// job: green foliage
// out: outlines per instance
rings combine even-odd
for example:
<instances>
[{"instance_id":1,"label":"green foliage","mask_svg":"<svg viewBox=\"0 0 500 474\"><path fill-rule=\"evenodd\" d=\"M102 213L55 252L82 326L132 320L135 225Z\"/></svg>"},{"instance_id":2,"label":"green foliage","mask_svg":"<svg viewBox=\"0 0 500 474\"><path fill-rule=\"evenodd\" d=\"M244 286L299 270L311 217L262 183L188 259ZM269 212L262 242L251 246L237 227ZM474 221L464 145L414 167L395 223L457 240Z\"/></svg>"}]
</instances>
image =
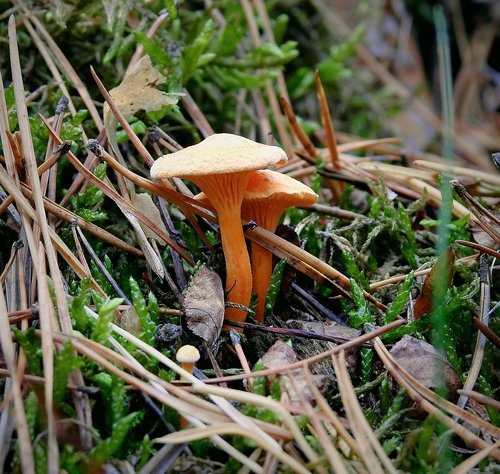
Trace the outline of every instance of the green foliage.
<instances>
[{"instance_id":1,"label":"green foliage","mask_svg":"<svg viewBox=\"0 0 500 474\"><path fill-rule=\"evenodd\" d=\"M74 212L88 222L95 222L104 220L108 217L105 212L95 209L102 204L104 197L104 193L91 183L76 195L71 197L70 202ZM101 163L94 169L94 174L98 179L102 181L106 175L107 163Z\"/></svg>"},{"instance_id":2,"label":"green foliage","mask_svg":"<svg viewBox=\"0 0 500 474\"><path fill-rule=\"evenodd\" d=\"M54 362L53 402L55 407L60 407L67 392L67 387L69 375L74 371L83 366L83 360L77 356L70 341L65 341L60 351L56 353Z\"/></svg>"},{"instance_id":3,"label":"green foliage","mask_svg":"<svg viewBox=\"0 0 500 474\"><path fill-rule=\"evenodd\" d=\"M215 57L215 53L206 52L207 49L214 36L215 28L213 21L206 17L205 19L201 20L193 32L188 37L182 51L181 62L184 82L187 82L194 74L196 70L212 61Z\"/></svg>"},{"instance_id":4,"label":"green foliage","mask_svg":"<svg viewBox=\"0 0 500 474\"><path fill-rule=\"evenodd\" d=\"M352 327L359 329L361 329L365 323L369 322L373 322L371 314L363 294L362 288L359 286L355 280L351 278L350 281L350 288L353 301L355 309L348 311L349 322Z\"/></svg>"},{"instance_id":5,"label":"green foliage","mask_svg":"<svg viewBox=\"0 0 500 474\"><path fill-rule=\"evenodd\" d=\"M70 315L72 319L74 328L85 334L88 326L88 318L84 307L89 304L90 296L91 282L90 278L86 278L81 281L80 289L77 294L73 297L69 306Z\"/></svg>"},{"instance_id":6,"label":"green foliage","mask_svg":"<svg viewBox=\"0 0 500 474\"><path fill-rule=\"evenodd\" d=\"M37 336L34 328L32 327L24 332L16 328L13 328L13 332L17 341L25 352L29 371L33 375L43 377L42 362L42 353L40 340Z\"/></svg>"},{"instance_id":7,"label":"green foliage","mask_svg":"<svg viewBox=\"0 0 500 474\"><path fill-rule=\"evenodd\" d=\"M287 259L281 259L275 267L272 274L266 298L264 313L264 317L267 318L271 316L273 311L277 296L279 292L284 269L287 263Z\"/></svg>"},{"instance_id":8,"label":"green foliage","mask_svg":"<svg viewBox=\"0 0 500 474\"><path fill-rule=\"evenodd\" d=\"M126 440L126 438L130 431L140 420L141 416L140 412L134 412L117 420L113 425L112 433L110 437L99 442L91 451L89 455L96 463L101 464L108 461L122 446Z\"/></svg>"},{"instance_id":9,"label":"green foliage","mask_svg":"<svg viewBox=\"0 0 500 474\"><path fill-rule=\"evenodd\" d=\"M439 451L439 442L436 435L436 431L438 424L432 416L428 416L421 427L410 432L407 436L402 447L398 461L399 468L408 472L439 472L443 461L443 456Z\"/></svg>"},{"instance_id":10,"label":"green foliage","mask_svg":"<svg viewBox=\"0 0 500 474\"><path fill-rule=\"evenodd\" d=\"M91 378L99 387L101 391L101 396L105 405L106 423L108 427L112 427L116 423L126 414L127 402L127 396L123 380L111 374L104 372L100 372Z\"/></svg>"},{"instance_id":11,"label":"green foliage","mask_svg":"<svg viewBox=\"0 0 500 474\"><path fill-rule=\"evenodd\" d=\"M344 42L331 48L327 58L318 63L316 68L319 72L322 83L326 86L338 83L351 77L352 75L352 70L348 65L348 60L355 56L357 47L362 40L364 33L364 27L360 26L354 30L350 37ZM314 90L314 72L313 68L307 67L303 67L296 70L290 77L287 82L289 92L292 99L297 99L304 96Z\"/></svg>"},{"instance_id":12,"label":"green foliage","mask_svg":"<svg viewBox=\"0 0 500 474\"><path fill-rule=\"evenodd\" d=\"M148 306L136 281L131 277L129 281L132 300L134 307L142 327L141 339L150 345L154 345L156 323L149 311Z\"/></svg>"},{"instance_id":13,"label":"green foliage","mask_svg":"<svg viewBox=\"0 0 500 474\"><path fill-rule=\"evenodd\" d=\"M347 274L357 282L363 289L368 291L370 287L367 279L364 272L360 270L353 256L349 251L343 250L342 253L342 259L347 271Z\"/></svg>"},{"instance_id":14,"label":"green foliage","mask_svg":"<svg viewBox=\"0 0 500 474\"><path fill-rule=\"evenodd\" d=\"M267 390L266 386L267 382L265 377L258 376L253 378L252 392L264 396L267 394ZM260 371L266 369L261 358L256 363L254 367L254 371Z\"/></svg>"},{"instance_id":15,"label":"green foliage","mask_svg":"<svg viewBox=\"0 0 500 474\"><path fill-rule=\"evenodd\" d=\"M34 391L31 391L27 396L24 403L25 407L26 417L28 429L30 436L30 438L34 438L35 434L36 425L37 419L39 415L38 400Z\"/></svg>"},{"instance_id":16,"label":"green foliage","mask_svg":"<svg viewBox=\"0 0 500 474\"><path fill-rule=\"evenodd\" d=\"M359 25L352 33L350 37L342 43L331 48L328 58L319 63L317 68L320 74L321 79L324 85L331 83L337 82L341 79L346 79L351 77L352 73L351 69L346 66L347 61L351 58L355 56L357 47L361 42L365 33L365 29L363 25Z\"/></svg>"},{"instance_id":17,"label":"green foliage","mask_svg":"<svg viewBox=\"0 0 500 474\"><path fill-rule=\"evenodd\" d=\"M402 312L409 298L410 293L413 285L414 277L413 272L410 272L406 277L403 283L401 283L398 287L397 293L393 300L389 305L384 317L384 324L390 323L396 319L398 315Z\"/></svg>"},{"instance_id":18,"label":"green foliage","mask_svg":"<svg viewBox=\"0 0 500 474\"><path fill-rule=\"evenodd\" d=\"M109 344L108 339L112 331L110 324L114 321L114 313L119 305L123 302L123 298L112 298L103 303L98 310L98 317L96 321L92 320L93 323L91 329L90 338L98 343L106 346Z\"/></svg>"},{"instance_id":19,"label":"green foliage","mask_svg":"<svg viewBox=\"0 0 500 474\"><path fill-rule=\"evenodd\" d=\"M417 258L418 252L417 245L414 232L413 231L410 220L407 213L400 202L397 209L398 217L397 222L401 230L405 234L405 238L402 242L402 252L408 262L414 270L417 266Z\"/></svg>"},{"instance_id":20,"label":"green foliage","mask_svg":"<svg viewBox=\"0 0 500 474\"><path fill-rule=\"evenodd\" d=\"M446 239L447 243L450 244L456 240L470 240L470 233L467 229L469 225L469 219L467 215L463 217L455 220L454 220L447 224L445 228L447 236ZM437 228L439 225L439 220L427 219L423 219L420 221L420 225L425 227L432 228Z\"/></svg>"},{"instance_id":21,"label":"green foliage","mask_svg":"<svg viewBox=\"0 0 500 474\"><path fill-rule=\"evenodd\" d=\"M372 373L372 369L373 357L374 353L372 349L362 348L361 351L361 380L364 385L370 382Z\"/></svg>"}]
</instances>

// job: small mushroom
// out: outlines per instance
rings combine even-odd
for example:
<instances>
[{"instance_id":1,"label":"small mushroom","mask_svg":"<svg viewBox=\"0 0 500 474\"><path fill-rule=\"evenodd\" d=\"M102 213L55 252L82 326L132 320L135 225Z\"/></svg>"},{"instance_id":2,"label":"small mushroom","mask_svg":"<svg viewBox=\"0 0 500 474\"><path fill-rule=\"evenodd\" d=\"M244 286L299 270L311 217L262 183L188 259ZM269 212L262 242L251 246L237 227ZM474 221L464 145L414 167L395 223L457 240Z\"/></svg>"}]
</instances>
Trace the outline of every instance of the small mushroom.
<instances>
[{"instance_id":1,"label":"small mushroom","mask_svg":"<svg viewBox=\"0 0 500 474\"><path fill-rule=\"evenodd\" d=\"M197 348L191 345L185 345L180 347L176 354L176 359L179 363L182 368L191 374L192 374L195 363L200 359L200 354ZM184 417L180 417L180 424L181 428L185 428L190 424ZM186 378L181 377L181 381Z\"/></svg>"},{"instance_id":2,"label":"small mushroom","mask_svg":"<svg viewBox=\"0 0 500 474\"><path fill-rule=\"evenodd\" d=\"M303 183L282 173L266 170L252 172L249 180L242 204L242 218L252 220L262 227L271 232L275 232L277 226L283 213L287 208L295 206L310 206L316 202L318 195ZM272 272L272 254L256 243L252 243L251 252L252 258L253 290L258 296L256 311L256 320L262 323L264 319L264 306Z\"/></svg>"},{"instance_id":3,"label":"small mushroom","mask_svg":"<svg viewBox=\"0 0 500 474\"><path fill-rule=\"evenodd\" d=\"M248 139L230 134L213 134L198 144L157 159L151 169L151 177L156 178L181 177L194 182L208 198L218 215L221 238L226 264L226 282L227 300L245 306L249 305L252 288L251 267L241 223L241 201L252 171L278 165L287 161L286 153L279 147L260 144ZM243 322L246 318L246 312L240 308L228 307L225 313L225 319Z\"/></svg>"},{"instance_id":4,"label":"small mushroom","mask_svg":"<svg viewBox=\"0 0 500 474\"><path fill-rule=\"evenodd\" d=\"M180 347L176 354L176 359L179 363L183 369L192 374L195 363L200 359L200 355L199 350L195 347L191 345L185 345Z\"/></svg>"}]
</instances>

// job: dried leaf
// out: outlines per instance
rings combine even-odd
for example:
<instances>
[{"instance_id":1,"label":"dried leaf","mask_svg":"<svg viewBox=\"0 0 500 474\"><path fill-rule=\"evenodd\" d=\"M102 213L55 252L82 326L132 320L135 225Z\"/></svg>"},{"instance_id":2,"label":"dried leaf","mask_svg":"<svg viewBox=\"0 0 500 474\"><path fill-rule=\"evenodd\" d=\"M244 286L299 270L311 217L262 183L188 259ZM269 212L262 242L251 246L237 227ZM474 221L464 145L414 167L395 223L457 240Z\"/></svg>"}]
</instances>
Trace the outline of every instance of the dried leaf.
<instances>
[{"instance_id":1,"label":"dried leaf","mask_svg":"<svg viewBox=\"0 0 500 474\"><path fill-rule=\"evenodd\" d=\"M408 372L427 388L436 389L442 380L449 394L454 395L462 385L459 377L446 358L439 353L432 345L424 341L405 335L400 341L393 346L390 352L399 365Z\"/></svg>"},{"instance_id":2,"label":"dried leaf","mask_svg":"<svg viewBox=\"0 0 500 474\"><path fill-rule=\"evenodd\" d=\"M162 221L160 213L149 194L145 193L134 194L133 198L135 207L159 227L164 233L168 235L168 231ZM160 244L165 245L164 239L162 239L148 227L141 222L139 223L147 238L155 239Z\"/></svg>"},{"instance_id":3,"label":"dried leaf","mask_svg":"<svg viewBox=\"0 0 500 474\"><path fill-rule=\"evenodd\" d=\"M450 247L449 247L447 252L440 256L434 265L432 269L425 279L422 289L415 303L413 310L415 319L420 319L423 315L432 313L433 307L433 297L435 290L437 281L445 279L445 288L449 287L452 281L454 272L455 254L454 250Z\"/></svg>"},{"instance_id":4,"label":"dried leaf","mask_svg":"<svg viewBox=\"0 0 500 474\"><path fill-rule=\"evenodd\" d=\"M281 389L282 393L287 393L291 404L299 406L302 405L302 398L310 403L314 403L314 396L301 369L297 369L289 372L289 375L281 375L280 378ZM266 369L273 369L283 367L294 363L298 361L295 351L288 345L281 341L277 341L262 357L262 361ZM322 385L324 377L320 376L313 376L313 379L318 387ZM269 377L271 384L275 377ZM296 389L301 390L299 394Z\"/></svg>"},{"instance_id":5,"label":"dried leaf","mask_svg":"<svg viewBox=\"0 0 500 474\"><path fill-rule=\"evenodd\" d=\"M224 295L223 286L220 278L213 270L209 269L206 265L202 265L194 275L191 280L187 288L183 302L183 307L185 314L187 326L193 333L206 341L210 347L218 337L222 328L224 316Z\"/></svg>"},{"instance_id":6,"label":"dried leaf","mask_svg":"<svg viewBox=\"0 0 500 474\"><path fill-rule=\"evenodd\" d=\"M158 110L165 105L171 105L177 103L178 97L172 94L168 94L159 90L156 86L165 82L165 77L157 70L153 66L150 58L146 55L141 58L130 70L120 85L110 91L110 94L121 112L128 118L141 109L147 111L154 111Z\"/></svg>"}]
</instances>

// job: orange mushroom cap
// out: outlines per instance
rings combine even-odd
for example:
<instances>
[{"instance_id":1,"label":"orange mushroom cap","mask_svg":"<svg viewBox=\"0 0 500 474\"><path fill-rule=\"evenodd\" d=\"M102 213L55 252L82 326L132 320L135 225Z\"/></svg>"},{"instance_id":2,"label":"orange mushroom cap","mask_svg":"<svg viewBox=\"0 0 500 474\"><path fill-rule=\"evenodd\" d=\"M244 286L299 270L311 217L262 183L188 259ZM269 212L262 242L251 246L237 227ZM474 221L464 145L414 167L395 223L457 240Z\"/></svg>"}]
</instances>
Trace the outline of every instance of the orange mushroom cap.
<instances>
[{"instance_id":1,"label":"orange mushroom cap","mask_svg":"<svg viewBox=\"0 0 500 474\"><path fill-rule=\"evenodd\" d=\"M242 204L242 218L252 220L265 229L274 232L284 211L289 207L300 206L310 206L316 202L318 195L306 185L282 173L265 170L253 172L250 177ZM257 244L252 243L252 258L253 290L258 296L255 319L260 322L264 322L264 306L272 272L272 256L270 252Z\"/></svg>"},{"instance_id":2,"label":"orange mushroom cap","mask_svg":"<svg viewBox=\"0 0 500 474\"><path fill-rule=\"evenodd\" d=\"M241 224L241 203L251 173L255 170L277 165L287 161L286 153L279 147L260 144L245 138L226 133L211 135L200 143L171 154L163 156L156 160L151 169L151 177L156 178L181 177L191 180L203 191L218 214L221 237L226 263L226 289L229 301L248 307L250 301L252 282L250 263ZM242 322L246 317L246 312L238 308L230 307L225 312L226 319Z\"/></svg>"}]
</instances>

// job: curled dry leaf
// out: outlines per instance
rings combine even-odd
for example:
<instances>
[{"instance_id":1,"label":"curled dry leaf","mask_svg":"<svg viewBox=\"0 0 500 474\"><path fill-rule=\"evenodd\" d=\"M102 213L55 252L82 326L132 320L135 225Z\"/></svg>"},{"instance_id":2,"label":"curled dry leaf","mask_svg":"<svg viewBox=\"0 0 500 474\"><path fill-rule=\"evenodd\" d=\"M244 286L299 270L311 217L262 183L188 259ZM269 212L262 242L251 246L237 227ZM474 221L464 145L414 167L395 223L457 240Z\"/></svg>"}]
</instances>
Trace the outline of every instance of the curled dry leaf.
<instances>
[{"instance_id":1,"label":"curled dry leaf","mask_svg":"<svg viewBox=\"0 0 500 474\"><path fill-rule=\"evenodd\" d=\"M185 315L187 327L195 334L207 342L210 347L217 339L221 331L224 318L224 295L223 286L220 278L213 270L209 269L206 265L202 265L194 275L191 280L186 290L184 299L182 303Z\"/></svg>"},{"instance_id":2,"label":"curled dry leaf","mask_svg":"<svg viewBox=\"0 0 500 474\"><path fill-rule=\"evenodd\" d=\"M139 110L152 111L158 110L165 105L171 105L177 103L178 96L161 91L156 87L165 82L166 78L157 70L153 66L150 58L146 55L141 58L130 70L120 85L110 91L110 94L118 107L125 117L129 118Z\"/></svg>"},{"instance_id":3,"label":"curled dry leaf","mask_svg":"<svg viewBox=\"0 0 500 474\"><path fill-rule=\"evenodd\" d=\"M452 282L454 272L455 258L455 253L451 246L449 247L447 252L443 253L436 261L432 269L425 279L422 289L414 305L413 311L415 319L419 319L426 314L432 313L433 307L433 300L437 282L444 280L445 288L449 288Z\"/></svg>"},{"instance_id":4,"label":"curled dry leaf","mask_svg":"<svg viewBox=\"0 0 500 474\"><path fill-rule=\"evenodd\" d=\"M314 396L301 369L295 369L287 375L280 375L281 392L287 394L291 405L301 406L303 398L310 403L314 403ZM297 355L293 349L282 341L277 341L261 358L266 369L274 369L284 367L298 361ZM325 377L314 375L313 378L315 384L320 388L323 384ZM269 377L271 385L275 377ZM299 394L296 389L301 390Z\"/></svg>"},{"instance_id":5,"label":"curled dry leaf","mask_svg":"<svg viewBox=\"0 0 500 474\"><path fill-rule=\"evenodd\" d=\"M434 390L442 380L444 382L446 389L452 398L456 395L457 391L462 385L458 375L445 357L440 354L432 345L424 341L405 335L400 341L393 346L390 352L399 365L426 387Z\"/></svg>"},{"instance_id":6,"label":"curled dry leaf","mask_svg":"<svg viewBox=\"0 0 500 474\"><path fill-rule=\"evenodd\" d=\"M137 209L141 212L159 227L164 233L168 235L168 232L161 218L161 214L151 198L148 193L141 193L133 195L133 203ZM166 245L163 239L162 239L148 227L141 222L139 223L147 238L152 238L162 245Z\"/></svg>"}]
</instances>

